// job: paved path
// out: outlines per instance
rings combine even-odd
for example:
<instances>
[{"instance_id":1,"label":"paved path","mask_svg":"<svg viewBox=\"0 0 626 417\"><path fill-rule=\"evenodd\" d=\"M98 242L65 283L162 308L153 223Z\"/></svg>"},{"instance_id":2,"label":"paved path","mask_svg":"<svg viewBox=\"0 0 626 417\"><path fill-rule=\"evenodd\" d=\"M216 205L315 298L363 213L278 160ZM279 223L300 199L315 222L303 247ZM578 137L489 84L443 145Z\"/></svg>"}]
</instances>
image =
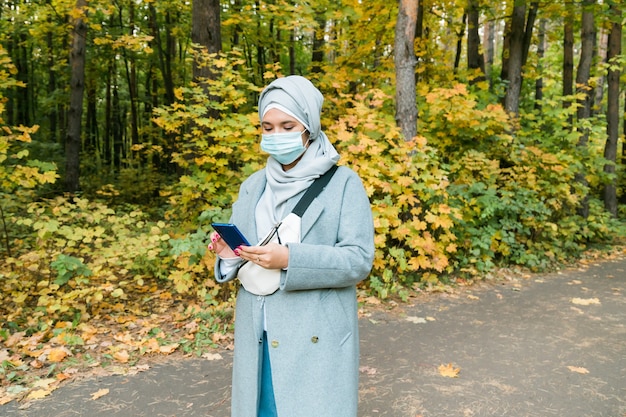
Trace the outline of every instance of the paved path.
<instances>
[{"instance_id":1,"label":"paved path","mask_svg":"<svg viewBox=\"0 0 626 417\"><path fill-rule=\"evenodd\" d=\"M387 312L376 310L361 320L361 362L360 417L390 416L407 417L626 417L626 258L551 274L475 286L449 294L425 296ZM229 386L232 355L223 351L221 360L186 359L168 362L133 376L111 376L73 382L53 392L51 396L22 409L14 402L0 408L0 416L57 417L77 416L104 417L174 416L179 417L229 417ZM440 375L439 365L449 365L459 372L456 379ZM108 394L96 400L91 399L92 394L103 388L109 388Z\"/></svg>"}]
</instances>

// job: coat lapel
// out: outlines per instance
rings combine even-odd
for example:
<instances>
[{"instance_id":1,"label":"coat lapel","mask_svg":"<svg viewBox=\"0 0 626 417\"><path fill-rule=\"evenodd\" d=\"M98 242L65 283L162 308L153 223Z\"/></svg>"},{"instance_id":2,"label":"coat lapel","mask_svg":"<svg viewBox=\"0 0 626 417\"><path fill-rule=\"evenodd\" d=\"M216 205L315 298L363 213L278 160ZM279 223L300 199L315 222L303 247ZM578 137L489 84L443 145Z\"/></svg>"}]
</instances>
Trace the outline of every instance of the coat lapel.
<instances>
[{"instance_id":1,"label":"coat lapel","mask_svg":"<svg viewBox=\"0 0 626 417\"><path fill-rule=\"evenodd\" d=\"M258 175L255 181L246 188L245 201L242 202L248 214L240 227L246 234L249 238L252 245L259 241L259 237L257 235L256 218L255 213L256 207L261 197L266 186L266 178L264 174L262 175Z\"/></svg>"},{"instance_id":2,"label":"coat lapel","mask_svg":"<svg viewBox=\"0 0 626 417\"><path fill-rule=\"evenodd\" d=\"M301 231L301 242L303 241L310 230L315 224L323 211L324 207L322 203L316 197L311 203L308 208L304 213L302 218Z\"/></svg>"}]
</instances>

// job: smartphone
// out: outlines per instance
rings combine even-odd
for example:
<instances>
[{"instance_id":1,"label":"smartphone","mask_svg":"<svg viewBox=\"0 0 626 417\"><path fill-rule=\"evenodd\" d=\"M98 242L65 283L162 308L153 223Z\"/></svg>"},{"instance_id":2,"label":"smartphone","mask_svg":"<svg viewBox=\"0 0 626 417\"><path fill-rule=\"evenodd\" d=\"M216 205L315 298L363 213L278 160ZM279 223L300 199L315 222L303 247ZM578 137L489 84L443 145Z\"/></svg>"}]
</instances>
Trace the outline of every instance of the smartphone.
<instances>
[{"instance_id":1,"label":"smartphone","mask_svg":"<svg viewBox=\"0 0 626 417\"><path fill-rule=\"evenodd\" d=\"M237 227L236 225L228 223L212 223L212 226L233 251L234 250L241 245L251 246L248 241Z\"/></svg>"}]
</instances>

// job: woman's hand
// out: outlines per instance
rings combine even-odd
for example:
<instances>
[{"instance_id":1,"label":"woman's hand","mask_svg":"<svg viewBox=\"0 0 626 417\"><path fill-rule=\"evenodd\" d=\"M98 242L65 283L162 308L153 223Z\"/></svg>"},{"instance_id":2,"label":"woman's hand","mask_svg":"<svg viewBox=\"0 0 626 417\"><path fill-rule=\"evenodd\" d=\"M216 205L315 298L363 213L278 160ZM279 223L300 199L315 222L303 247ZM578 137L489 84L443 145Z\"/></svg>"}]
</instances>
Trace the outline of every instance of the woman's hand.
<instances>
[{"instance_id":1,"label":"woman's hand","mask_svg":"<svg viewBox=\"0 0 626 417\"><path fill-rule=\"evenodd\" d=\"M211 242L213 242L208 245L208 249L215 252L219 257L224 259L229 258L234 258L238 256L235 253L226 243L217 232L213 232L211 236Z\"/></svg>"},{"instance_id":2,"label":"woman's hand","mask_svg":"<svg viewBox=\"0 0 626 417\"><path fill-rule=\"evenodd\" d=\"M289 253L288 247L275 243L270 243L263 246L240 246L235 250L234 254L239 256L243 259L253 262L266 269L283 269L288 267Z\"/></svg>"}]
</instances>

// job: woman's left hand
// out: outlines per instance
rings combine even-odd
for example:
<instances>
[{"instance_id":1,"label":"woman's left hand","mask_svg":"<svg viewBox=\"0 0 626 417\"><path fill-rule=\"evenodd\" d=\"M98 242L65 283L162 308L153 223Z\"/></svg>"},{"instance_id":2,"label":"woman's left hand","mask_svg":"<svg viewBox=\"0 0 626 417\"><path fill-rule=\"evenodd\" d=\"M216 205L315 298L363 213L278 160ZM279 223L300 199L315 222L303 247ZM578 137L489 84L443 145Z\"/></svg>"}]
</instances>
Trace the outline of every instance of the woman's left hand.
<instances>
[{"instance_id":1,"label":"woman's left hand","mask_svg":"<svg viewBox=\"0 0 626 417\"><path fill-rule=\"evenodd\" d=\"M263 246L241 246L235 250L235 253L243 259L253 262L267 269L282 269L288 267L289 253L288 247L275 243L270 243Z\"/></svg>"}]
</instances>

